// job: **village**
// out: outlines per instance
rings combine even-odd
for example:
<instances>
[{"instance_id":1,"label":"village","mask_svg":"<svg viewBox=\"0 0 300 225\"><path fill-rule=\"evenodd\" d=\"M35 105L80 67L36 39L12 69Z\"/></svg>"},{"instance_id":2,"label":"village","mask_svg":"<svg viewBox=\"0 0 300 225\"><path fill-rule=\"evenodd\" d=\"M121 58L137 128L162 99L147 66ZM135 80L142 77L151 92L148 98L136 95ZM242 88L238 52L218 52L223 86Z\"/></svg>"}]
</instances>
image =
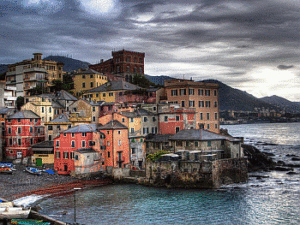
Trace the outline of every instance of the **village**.
<instances>
[{"instance_id":1,"label":"village","mask_svg":"<svg viewBox=\"0 0 300 225\"><path fill-rule=\"evenodd\" d=\"M37 168L45 166L51 167L57 174L81 178L93 174L105 174L119 179L131 177L138 177L139 182L145 184L180 187L190 186L204 188L218 187L222 184L247 180L247 163L242 149L243 138L233 137L220 129L218 84L198 82L193 80L177 79L167 80L162 87L152 86L145 88L132 83L136 76L143 77L145 53L123 50L112 52L112 58L94 65L90 65L88 69L80 69L71 73L74 84L73 95L64 90L52 90L55 82L62 81L65 74L62 63L42 59L42 53L34 53L33 58L9 65L2 85L4 104L0 109L1 135L0 162L9 162L22 164ZM42 87L42 93L36 94L31 90ZM23 99L21 107L17 109L17 102L19 98Z\"/></svg>"}]
</instances>

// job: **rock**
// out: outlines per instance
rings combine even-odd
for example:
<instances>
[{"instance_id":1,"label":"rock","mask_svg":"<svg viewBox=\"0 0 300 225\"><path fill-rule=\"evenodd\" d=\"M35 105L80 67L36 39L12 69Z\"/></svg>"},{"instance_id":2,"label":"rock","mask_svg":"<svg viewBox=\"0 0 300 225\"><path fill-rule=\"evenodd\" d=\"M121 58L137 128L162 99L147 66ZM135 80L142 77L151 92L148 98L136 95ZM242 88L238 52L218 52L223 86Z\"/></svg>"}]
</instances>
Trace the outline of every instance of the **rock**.
<instances>
[{"instance_id":1,"label":"rock","mask_svg":"<svg viewBox=\"0 0 300 225\"><path fill-rule=\"evenodd\" d=\"M287 175L291 175L298 174L296 172L292 171L286 173Z\"/></svg>"},{"instance_id":2,"label":"rock","mask_svg":"<svg viewBox=\"0 0 300 225\"><path fill-rule=\"evenodd\" d=\"M275 169L273 170L280 171L291 171L294 169L287 167L277 166L273 168Z\"/></svg>"},{"instance_id":3,"label":"rock","mask_svg":"<svg viewBox=\"0 0 300 225\"><path fill-rule=\"evenodd\" d=\"M291 160L294 161L300 161L300 158L296 157L292 157Z\"/></svg>"},{"instance_id":4,"label":"rock","mask_svg":"<svg viewBox=\"0 0 300 225\"><path fill-rule=\"evenodd\" d=\"M286 157L296 157L296 155L292 154L287 154Z\"/></svg>"}]
</instances>

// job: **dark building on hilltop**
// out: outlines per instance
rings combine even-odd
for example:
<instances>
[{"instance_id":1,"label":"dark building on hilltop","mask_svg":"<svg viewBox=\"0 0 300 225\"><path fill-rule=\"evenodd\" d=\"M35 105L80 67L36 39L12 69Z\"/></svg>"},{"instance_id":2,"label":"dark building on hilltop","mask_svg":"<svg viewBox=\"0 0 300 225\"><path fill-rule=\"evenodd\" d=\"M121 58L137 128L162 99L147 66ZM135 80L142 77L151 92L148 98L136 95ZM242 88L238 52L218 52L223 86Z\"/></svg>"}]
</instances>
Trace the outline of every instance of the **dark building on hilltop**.
<instances>
[{"instance_id":1,"label":"dark building on hilltop","mask_svg":"<svg viewBox=\"0 0 300 225\"><path fill-rule=\"evenodd\" d=\"M92 69L105 74L109 73L123 76L127 82L131 82L134 75L137 74L144 74L144 63L145 53L130 51L124 50L124 49L120 51L113 51L112 54L113 58L109 59L105 61L101 60L102 61L98 64L88 66Z\"/></svg>"}]
</instances>

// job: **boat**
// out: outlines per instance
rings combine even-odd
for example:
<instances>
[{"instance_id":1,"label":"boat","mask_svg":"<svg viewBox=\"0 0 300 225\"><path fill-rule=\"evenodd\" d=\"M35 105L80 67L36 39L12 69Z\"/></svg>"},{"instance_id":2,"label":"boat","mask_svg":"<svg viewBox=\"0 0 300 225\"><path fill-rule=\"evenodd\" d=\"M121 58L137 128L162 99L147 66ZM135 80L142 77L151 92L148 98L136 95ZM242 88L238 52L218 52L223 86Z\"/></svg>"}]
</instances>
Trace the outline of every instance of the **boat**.
<instances>
[{"instance_id":1,"label":"boat","mask_svg":"<svg viewBox=\"0 0 300 225\"><path fill-rule=\"evenodd\" d=\"M50 225L50 222L43 222L43 220L27 219L12 219L11 222L11 224L26 225Z\"/></svg>"},{"instance_id":2,"label":"boat","mask_svg":"<svg viewBox=\"0 0 300 225\"><path fill-rule=\"evenodd\" d=\"M42 173L42 171L36 168L32 167L26 167L26 169L25 170L29 173L36 175L41 175Z\"/></svg>"},{"instance_id":3,"label":"boat","mask_svg":"<svg viewBox=\"0 0 300 225\"><path fill-rule=\"evenodd\" d=\"M9 167L0 167L0 173L5 174L12 174L13 173L13 169Z\"/></svg>"},{"instance_id":4,"label":"boat","mask_svg":"<svg viewBox=\"0 0 300 225\"><path fill-rule=\"evenodd\" d=\"M0 202L0 208L13 207L14 206L13 202Z\"/></svg>"},{"instance_id":5,"label":"boat","mask_svg":"<svg viewBox=\"0 0 300 225\"><path fill-rule=\"evenodd\" d=\"M31 209L25 209L21 207L7 207L5 208L0 208L0 219L24 219L28 218L29 214Z\"/></svg>"}]
</instances>

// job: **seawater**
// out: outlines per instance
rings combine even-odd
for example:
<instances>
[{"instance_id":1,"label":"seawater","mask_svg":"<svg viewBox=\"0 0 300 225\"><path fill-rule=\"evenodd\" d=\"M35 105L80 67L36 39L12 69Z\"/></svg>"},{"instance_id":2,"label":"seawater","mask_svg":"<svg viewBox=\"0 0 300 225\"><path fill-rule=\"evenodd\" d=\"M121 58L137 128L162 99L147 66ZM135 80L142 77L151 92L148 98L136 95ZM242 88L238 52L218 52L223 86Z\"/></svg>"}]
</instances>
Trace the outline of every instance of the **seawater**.
<instances>
[{"instance_id":1,"label":"seawater","mask_svg":"<svg viewBox=\"0 0 300 225\"><path fill-rule=\"evenodd\" d=\"M40 212L62 221L74 223L74 204L76 204L76 219L78 223L89 225L96 224L300 224L300 170L295 168L296 175L289 175L285 172L271 171L252 175L263 175L268 178L258 179L250 174L249 183L228 185L216 190L193 190L153 188L136 185L113 185L89 190L77 191L75 195L69 195L45 199L38 203L43 208ZM294 163L287 154L293 154L300 157L300 123L285 123L281 124L254 124L223 126L234 136L243 136L246 143L254 145L265 152L270 152L274 154L274 160L282 160L288 163Z\"/></svg>"}]
</instances>

